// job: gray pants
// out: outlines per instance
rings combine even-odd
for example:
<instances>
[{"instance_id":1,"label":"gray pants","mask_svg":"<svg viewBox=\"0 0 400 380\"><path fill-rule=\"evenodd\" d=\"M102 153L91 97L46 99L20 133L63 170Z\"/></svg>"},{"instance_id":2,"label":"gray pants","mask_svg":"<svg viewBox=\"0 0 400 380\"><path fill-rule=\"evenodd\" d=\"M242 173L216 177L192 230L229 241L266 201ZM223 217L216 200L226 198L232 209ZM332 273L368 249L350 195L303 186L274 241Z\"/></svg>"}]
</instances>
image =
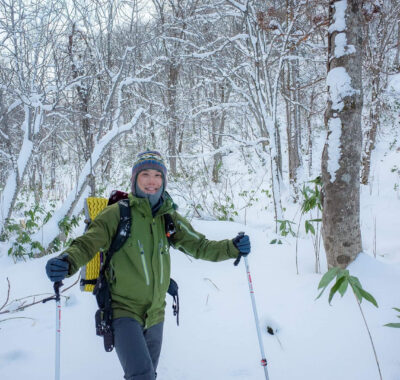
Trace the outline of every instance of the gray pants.
<instances>
[{"instance_id":1,"label":"gray pants","mask_svg":"<svg viewBox=\"0 0 400 380\"><path fill-rule=\"evenodd\" d=\"M162 342L163 328L163 323L160 323L146 330L134 319L127 317L118 318L113 321L114 338L114 342L117 354L125 374L124 378L127 380L155 380L156 376L156 370L160 354Z\"/></svg>"}]
</instances>

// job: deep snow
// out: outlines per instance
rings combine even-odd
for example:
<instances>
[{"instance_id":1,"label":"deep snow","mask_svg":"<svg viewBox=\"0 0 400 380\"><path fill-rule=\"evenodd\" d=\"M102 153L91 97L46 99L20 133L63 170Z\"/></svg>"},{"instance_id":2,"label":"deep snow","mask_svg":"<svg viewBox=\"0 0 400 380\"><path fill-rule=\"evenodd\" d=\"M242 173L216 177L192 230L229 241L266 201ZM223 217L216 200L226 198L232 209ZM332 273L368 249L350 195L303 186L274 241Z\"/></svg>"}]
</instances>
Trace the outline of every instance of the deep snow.
<instances>
[{"instance_id":1,"label":"deep snow","mask_svg":"<svg viewBox=\"0 0 400 380\"><path fill-rule=\"evenodd\" d=\"M322 275L314 273L314 255L310 239L303 234L299 241L299 276L295 272L295 238L285 238L282 245L268 244L274 235L271 214L247 213L247 225L237 223L193 220L193 225L211 239L233 238L238 231L244 230L251 236L252 250L249 259L271 380L374 380L379 378L371 344L355 299L349 290L342 300L338 294L329 306L326 293L317 301L317 287ZM160 380L197 380L264 379L244 264L233 267L233 261L214 263L193 260L178 251L171 250L172 260L172 277L179 283L181 307L179 328L172 314L170 298L167 306L163 349L158 370ZM378 309L363 300L362 306L374 341L384 380L400 380L400 330L384 327L384 323L399 322L392 307L400 307L400 241L398 237L400 222L398 215L400 203L399 182L400 153L398 146L386 153L388 144L382 144L382 150L375 152L371 186L362 188L362 226L364 251L350 267L350 273L358 277L366 290L374 295L379 305ZM55 302L49 302L28 308L22 312L0 315L0 379L5 380L45 380L54 378L55 314ZM77 285L63 294L69 297L62 300L61 379L94 379L99 380L122 379L123 375L115 352L107 353L103 350L102 340L95 335L94 324L95 301L93 295L81 293ZM39 300L52 292L51 283L47 280L44 269L47 257L14 264L3 249L0 253L0 308L5 301L7 294L7 277L11 283L10 300L32 295ZM65 281L65 288L77 280L75 276ZM275 335L269 335L266 331L267 325L275 329ZM286 216L295 215L294 206L286 211ZM373 258L375 241L377 257ZM322 260L323 273L327 264Z\"/></svg>"}]
</instances>

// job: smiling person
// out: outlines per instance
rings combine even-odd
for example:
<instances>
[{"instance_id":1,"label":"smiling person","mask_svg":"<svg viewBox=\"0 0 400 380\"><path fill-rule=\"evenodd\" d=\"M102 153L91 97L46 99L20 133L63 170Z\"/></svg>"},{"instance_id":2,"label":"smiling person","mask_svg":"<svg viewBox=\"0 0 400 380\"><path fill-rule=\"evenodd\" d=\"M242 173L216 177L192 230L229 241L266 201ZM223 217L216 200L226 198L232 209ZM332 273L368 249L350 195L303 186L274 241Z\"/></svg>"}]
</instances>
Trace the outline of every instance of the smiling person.
<instances>
[{"instance_id":1,"label":"smiling person","mask_svg":"<svg viewBox=\"0 0 400 380\"><path fill-rule=\"evenodd\" d=\"M176 211L176 206L166 192L167 182L167 170L162 156L156 151L148 150L139 154L132 168L131 189L129 196L129 204L132 220L130 235L122 247L112 257L107 274L107 280L110 287L112 304L114 344L124 372L124 378L128 380L154 380L157 375L156 370L161 351L166 293L169 287L171 262L169 252L169 245L195 258L216 262L236 258L240 255L247 255L250 251L250 241L248 235L239 235L231 240L212 241L193 229L189 222ZM101 212L93 221L84 235L74 240L68 248L59 256L51 259L47 262L46 271L50 280L56 282L75 274L79 268L89 262L100 249L107 252L116 234L120 220L119 204L113 204ZM165 232L165 215L170 215L176 231L168 239Z\"/></svg>"}]
</instances>

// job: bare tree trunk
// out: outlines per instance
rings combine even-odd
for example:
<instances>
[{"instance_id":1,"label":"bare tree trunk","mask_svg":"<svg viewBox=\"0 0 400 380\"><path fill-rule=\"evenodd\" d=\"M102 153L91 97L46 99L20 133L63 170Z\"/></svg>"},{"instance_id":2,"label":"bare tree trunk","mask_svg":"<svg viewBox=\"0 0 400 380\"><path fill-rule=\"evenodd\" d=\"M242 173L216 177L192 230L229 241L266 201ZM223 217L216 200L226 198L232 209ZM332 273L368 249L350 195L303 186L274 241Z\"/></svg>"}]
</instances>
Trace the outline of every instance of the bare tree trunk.
<instances>
[{"instance_id":1,"label":"bare tree trunk","mask_svg":"<svg viewBox=\"0 0 400 380\"><path fill-rule=\"evenodd\" d=\"M307 118L307 142L308 162L308 174L310 177L312 172L313 158L313 149L312 128L312 115L314 111L314 90L313 90L311 95L310 104L310 112Z\"/></svg>"},{"instance_id":2,"label":"bare tree trunk","mask_svg":"<svg viewBox=\"0 0 400 380\"><path fill-rule=\"evenodd\" d=\"M376 144L377 135L381 127L380 120L385 107L385 103L383 95L387 88L388 80L388 74L392 73L398 63L400 47L400 32L399 28L400 4L397 0L375 3L367 12L363 11L364 19L363 27L364 33L364 48L363 65L366 72L365 78L366 86L371 94L368 98L369 118L367 122L367 129L364 136L364 141L362 161L362 169L361 182L366 185L369 181L371 161L371 156ZM394 55L394 61L392 61Z\"/></svg>"},{"instance_id":3,"label":"bare tree trunk","mask_svg":"<svg viewBox=\"0 0 400 380\"><path fill-rule=\"evenodd\" d=\"M294 62L288 62L287 67L286 90L287 127L288 154L289 176L289 180L292 188L296 193L297 171L300 165L299 142L299 124L298 90L296 90L297 84L297 74L298 72L294 66Z\"/></svg>"},{"instance_id":4,"label":"bare tree trunk","mask_svg":"<svg viewBox=\"0 0 400 380\"><path fill-rule=\"evenodd\" d=\"M222 109L220 118L218 120L216 114L211 122L213 127L213 135L212 140L214 149L219 149L222 145L222 136L224 132L225 127L226 111ZM222 155L219 151L214 155L214 159L212 173L212 181L217 184L220 180L219 175L222 164ZM230 93L231 88L226 89L226 84L220 84L219 87L220 96L219 99L222 104L228 101ZM215 94L218 95L218 89Z\"/></svg>"},{"instance_id":5,"label":"bare tree trunk","mask_svg":"<svg viewBox=\"0 0 400 380\"><path fill-rule=\"evenodd\" d=\"M287 74L286 83L287 131L288 157L289 175L289 182L295 195L297 192L296 186L297 180L297 171L300 165L299 144L299 130L300 122L299 118L298 79L298 61L292 59L287 62L286 68ZM294 16L295 3L291 0L286 0L286 22L288 25ZM295 57L298 53L296 47L289 45L291 48L291 52ZM281 71L284 72L285 68Z\"/></svg>"},{"instance_id":6,"label":"bare tree trunk","mask_svg":"<svg viewBox=\"0 0 400 380\"><path fill-rule=\"evenodd\" d=\"M355 259L362 249L360 223L360 185L359 181L362 138L361 131L361 113L363 104L361 63L362 31L361 22L362 0L348 0L346 9L342 12L338 11L344 3L340 1L330 0L330 25L328 39L328 73L327 82L330 96L326 113L326 124L329 129L323 153L322 162L323 192L323 239L329 267L339 266L344 268ZM336 44L339 40L343 42L341 50Z\"/></svg>"},{"instance_id":7,"label":"bare tree trunk","mask_svg":"<svg viewBox=\"0 0 400 380\"><path fill-rule=\"evenodd\" d=\"M56 162L57 158L56 149L56 139L54 135L52 135L51 138L51 154L50 173L50 187L53 191L55 189L56 177L56 168L57 164Z\"/></svg>"},{"instance_id":8,"label":"bare tree trunk","mask_svg":"<svg viewBox=\"0 0 400 380\"><path fill-rule=\"evenodd\" d=\"M375 82L379 81L379 74L373 81L372 85L373 87L372 92L369 122L370 120L371 125L370 129L367 131L366 136L365 149L362 160L362 167L361 184L367 185L369 181L371 161L371 156L376 144L376 138L379 125L379 120L381 113L381 108L380 99L378 94L379 88L379 83Z\"/></svg>"},{"instance_id":9,"label":"bare tree trunk","mask_svg":"<svg viewBox=\"0 0 400 380\"><path fill-rule=\"evenodd\" d=\"M178 128L177 103L177 89L179 70L179 66L173 61L169 64L168 77L168 88L167 92L168 110L168 146L170 169L172 175L175 175L177 172L177 134Z\"/></svg>"},{"instance_id":10,"label":"bare tree trunk","mask_svg":"<svg viewBox=\"0 0 400 380\"><path fill-rule=\"evenodd\" d=\"M91 126L89 116L89 106L91 90L87 85L78 85L76 88L78 97L79 121L80 127L83 134L85 143L83 151L85 162L89 160L91 167L88 176L88 181L90 188L90 195L94 196L96 192L95 175L94 177L93 168L91 160L94 143L94 135ZM71 63L72 78L75 80L80 76L84 75L84 71L75 65L76 59L74 51L76 34L82 34L79 30L77 31L75 24L72 24L71 34L69 35L68 46L68 53Z\"/></svg>"},{"instance_id":11,"label":"bare tree trunk","mask_svg":"<svg viewBox=\"0 0 400 380\"><path fill-rule=\"evenodd\" d=\"M91 130L90 120L85 116L88 112L88 107L89 97L84 97L81 106L81 112L87 111L82 114L80 122L82 131L83 131L85 143L84 152L84 157L85 161L89 160L91 169L88 177L88 181L90 189L90 196L95 196L96 192L96 187L95 178L93 170L92 159L91 160L94 143L93 142L93 134Z\"/></svg>"},{"instance_id":12,"label":"bare tree trunk","mask_svg":"<svg viewBox=\"0 0 400 380\"><path fill-rule=\"evenodd\" d=\"M394 61L394 67L397 72L400 72L400 21L398 21L397 26L397 46L396 53Z\"/></svg>"},{"instance_id":13,"label":"bare tree trunk","mask_svg":"<svg viewBox=\"0 0 400 380\"><path fill-rule=\"evenodd\" d=\"M16 160L13 159L13 167L8 175L2 194L0 194L0 235L3 231L3 229L11 217L18 195L20 191L31 160L32 160L33 154L34 139L33 126L36 122L32 116L33 113L31 108L25 105L24 108L24 112L25 116L23 124L24 132L24 136L20 151ZM35 112L36 116L35 117L40 119L39 129L41 126L41 119L42 117L40 112Z\"/></svg>"}]
</instances>

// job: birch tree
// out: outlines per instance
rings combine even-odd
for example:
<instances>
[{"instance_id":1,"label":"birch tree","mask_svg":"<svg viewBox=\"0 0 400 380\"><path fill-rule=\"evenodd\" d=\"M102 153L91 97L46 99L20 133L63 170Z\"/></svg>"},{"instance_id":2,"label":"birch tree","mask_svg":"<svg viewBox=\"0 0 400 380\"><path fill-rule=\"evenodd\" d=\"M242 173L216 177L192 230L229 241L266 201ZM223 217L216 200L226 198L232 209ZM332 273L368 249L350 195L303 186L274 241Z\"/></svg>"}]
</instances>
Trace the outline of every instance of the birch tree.
<instances>
[{"instance_id":1,"label":"birch tree","mask_svg":"<svg viewBox=\"0 0 400 380\"><path fill-rule=\"evenodd\" d=\"M84 13L88 5L84 1L79 5L75 2L76 17L85 25L77 30L72 22L72 31L69 35L67 53L71 62L72 77L74 81L74 85L67 89L66 98L71 98L71 89L76 90L79 100L78 105L85 144L83 143L84 161L75 186L63 204L43 227L46 240L41 243L46 248L54 238L60 237L58 224L65 216L69 217L76 214L80 210L77 206L90 187L92 195L95 190L94 178L95 172L112 145L120 140L121 136L132 131L140 121L143 109L132 100L126 101L126 89L140 83L145 79L136 77L135 65L132 70L128 70L129 64L132 54L139 46L125 46L111 51L109 41L115 37L109 18L115 13L114 2L111 0L105 4L98 3L93 7L95 22L89 16L84 20ZM80 34L83 48L73 51L75 34ZM105 16L99 8L101 5L106 6ZM68 17L73 20L73 14ZM39 234L34 238L40 238ZM103 20L106 24L102 25Z\"/></svg>"},{"instance_id":2,"label":"birch tree","mask_svg":"<svg viewBox=\"0 0 400 380\"><path fill-rule=\"evenodd\" d=\"M235 45L244 54L245 62L244 68L245 86L233 86L248 102L260 131L260 137L264 138L263 150L267 153L269 158L275 213L276 220L283 219L281 200L282 174L282 153L279 108L281 83L281 78L285 63L290 58L293 34L296 30L296 25L302 14L301 10L305 5L300 2L293 2L290 12L290 17L287 17L287 10L278 4L268 9L264 3L252 0L247 1L243 4L232 0L227 0L231 5L242 13L244 29L242 35L235 40ZM298 139L295 143L296 148L298 152ZM295 167L299 167L299 160L296 161Z\"/></svg>"},{"instance_id":3,"label":"birch tree","mask_svg":"<svg viewBox=\"0 0 400 380\"><path fill-rule=\"evenodd\" d=\"M390 1L369 2L365 2L363 12L364 16L363 31L365 36L364 43L364 48L363 65L365 73L365 99L368 105L366 108L368 113L365 117L366 124L364 134L363 144L362 163L361 181L365 186L369 182L371 163L371 156L376 144L377 138L381 125L381 120L385 110L385 102L383 98L384 93L387 87L389 75L398 71L397 65L398 53L400 46L398 38L398 27L400 16L400 2L397 0L388 0Z\"/></svg>"},{"instance_id":4,"label":"birch tree","mask_svg":"<svg viewBox=\"0 0 400 380\"><path fill-rule=\"evenodd\" d=\"M157 18L161 34L160 38L161 48L164 57L165 76L164 74L166 88L163 90L163 101L165 109L167 122L167 131L169 163L171 174L175 175L177 172L177 142L179 131L182 127L180 123L179 110L179 78L183 63L182 55L187 43L186 34L187 22L186 18L192 15L196 2L181 0L152 0L157 12Z\"/></svg>"},{"instance_id":5,"label":"birch tree","mask_svg":"<svg viewBox=\"0 0 400 380\"><path fill-rule=\"evenodd\" d=\"M339 266L345 268L362 251L360 224L360 184L359 180L360 172L361 146L361 115L363 102L362 81L362 57L361 53L362 43L362 0L332 0L330 4L329 14L330 22L328 40L328 69L327 82L329 95L328 106L326 112L326 125L328 132L322 158L323 197L323 239L329 267Z\"/></svg>"},{"instance_id":6,"label":"birch tree","mask_svg":"<svg viewBox=\"0 0 400 380\"><path fill-rule=\"evenodd\" d=\"M58 17L59 4L55 1L51 0L41 3L27 9L22 1L16 0L2 0L0 5L5 16L1 20L2 48L4 52L3 58L9 74L9 85L2 87L9 93L9 99L13 100L2 114L3 118L8 117L13 113L18 112L21 116L14 121L16 122L6 126L8 131L2 133L2 137L11 142L12 137L17 137L18 145L10 143L9 147L14 150L9 153L10 162L4 188L0 196L0 235L6 222L10 217L18 195L20 191L30 163L33 158L42 138L42 129L45 119L45 113L54 109L57 103L59 89L57 85L54 70L50 68L49 62L52 57L50 53L52 47L56 46L61 26Z\"/></svg>"}]
</instances>

